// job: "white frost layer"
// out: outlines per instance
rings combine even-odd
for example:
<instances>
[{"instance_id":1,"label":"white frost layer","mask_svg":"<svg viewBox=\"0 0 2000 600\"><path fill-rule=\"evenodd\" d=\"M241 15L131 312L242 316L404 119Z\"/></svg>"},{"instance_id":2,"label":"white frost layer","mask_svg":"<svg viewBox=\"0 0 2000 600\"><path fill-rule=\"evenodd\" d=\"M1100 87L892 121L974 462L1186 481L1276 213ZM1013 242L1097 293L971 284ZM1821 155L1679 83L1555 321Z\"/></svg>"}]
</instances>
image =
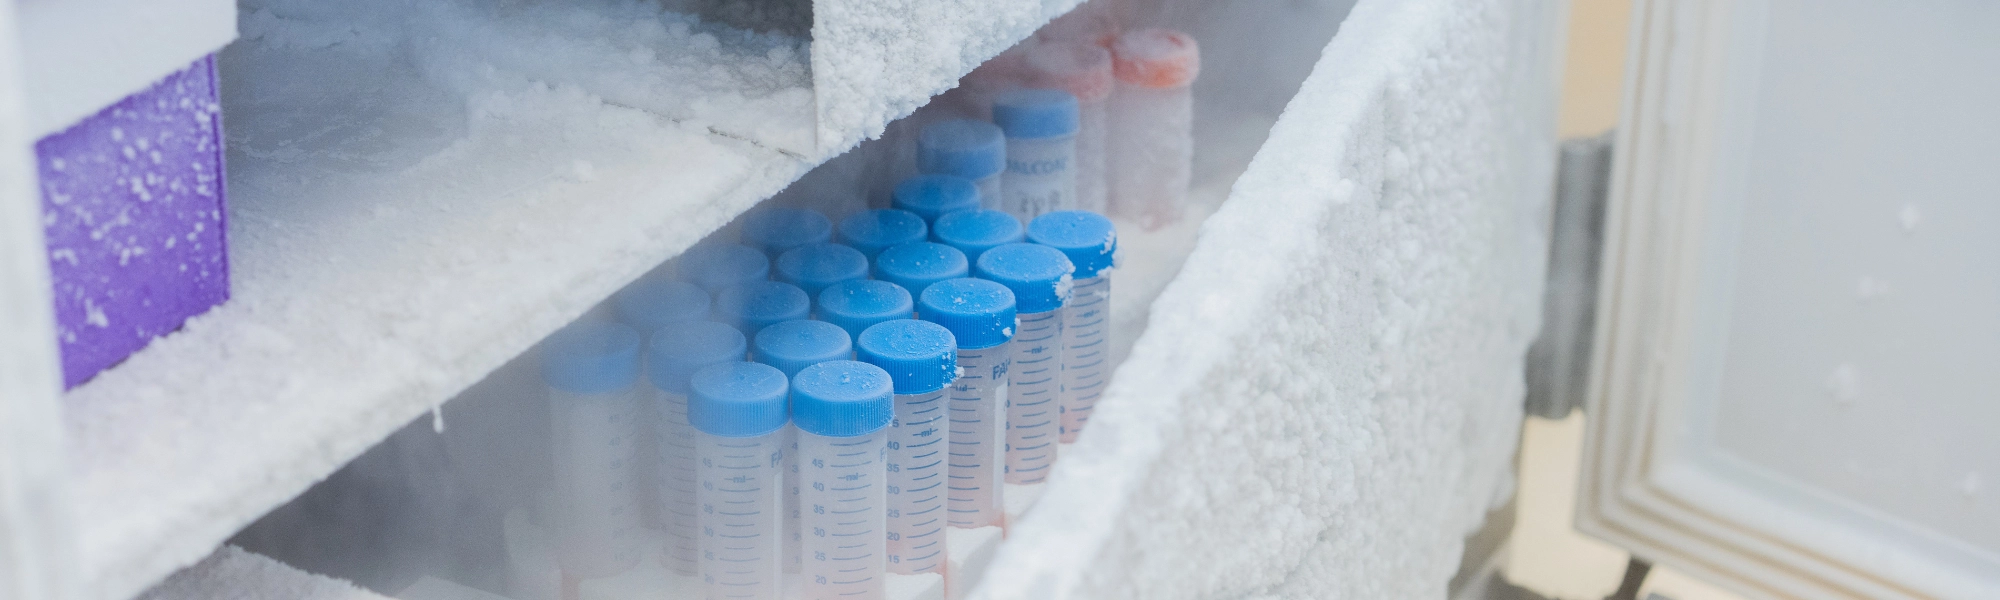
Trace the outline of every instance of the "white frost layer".
<instances>
[{"instance_id":1,"label":"white frost layer","mask_svg":"<svg viewBox=\"0 0 2000 600\"><path fill-rule=\"evenodd\" d=\"M298 570L273 559L232 546L224 546L199 563L175 574L143 595L137 600L391 600L383 596L358 588L351 583Z\"/></svg>"},{"instance_id":2,"label":"white frost layer","mask_svg":"<svg viewBox=\"0 0 2000 600\"><path fill-rule=\"evenodd\" d=\"M931 0L815 0L814 5L812 68L814 93L817 98L819 147L823 150L849 147L862 139L879 136L890 121L909 114L937 94L953 87L971 69L1025 38L1050 19L1075 7L1082 0L981 0L966 2Z\"/></svg>"},{"instance_id":3,"label":"white frost layer","mask_svg":"<svg viewBox=\"0 0 2000 600\"><path fill-rule=\"evenodd\" d=\"M1209 219L1180 274L1152 305L1148 326L1099 404L1090 429L1063 456L1039 505L1017 524L975 598L1210 597L1429 598L1443 597L1463 541L1493 501L1511 490L1510 464L1522 409L1521 359L1537 325L1552 158L1557 3L1488 0L1363 1L1356 7L1224 206Z\"/></svg>"},{"instance_id":4,"label":"white frost layer","mask_svg":"<svg viewBox=\"0 0 2000 600\"><path fill-rule=\"evenodd\" d=\"M244 4L243 36L271 47L361 55L396 53L407 55L417 71L455 93L475 95L494 87L535 83L573 85L610 103L638 108L674 120L804 155L812 151L814 114L806 41L775 34L760 34L704 23L695 17L664 10L660 3L637 0L581 0L521 3L474 0L251 0Z\"/></svg>"},{"instance_id":5,"label":"white frost layer","mask_svg":"<svg viewBox=\"0 0 2000 600\"><path fill-rule=\"evenodd\" d=\"M519 12L484 12L488 3L451 1L273 2L245 4L245 39L221 55L227 123L233 299L65 397L80 535L80 572L89 599L124 599L210 553L226 538L672 255L804 173L811 165L772 140L811 140L800 53L771 38L676 29L677 17L616 0L521 4ZM612 99L619 94L650 97L652 104ZM619 69L649 73L620 81Z\"/></svg>"}]
</instances>

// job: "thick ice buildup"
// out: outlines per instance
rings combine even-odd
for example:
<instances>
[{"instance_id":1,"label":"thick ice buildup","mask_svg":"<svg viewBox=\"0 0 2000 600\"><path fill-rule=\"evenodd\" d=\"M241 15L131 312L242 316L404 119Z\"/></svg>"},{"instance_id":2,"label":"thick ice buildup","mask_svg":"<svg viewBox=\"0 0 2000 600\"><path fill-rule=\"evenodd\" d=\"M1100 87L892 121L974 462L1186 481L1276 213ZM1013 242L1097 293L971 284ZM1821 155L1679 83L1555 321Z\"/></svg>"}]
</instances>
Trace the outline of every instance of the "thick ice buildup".
<instances>
[{"instance_id":1,"label":"thick ice buildup","mask_svg":"<svg viewBox=\"0 0 2000 600\"><path fill-rule=\"evenodd\" d=\"M207 558L176 573L134 600L213 600L219 598L286 598L300 600L392 600L345 581L303 571L272 558L244 550L234 545L224 545Z\"/></svg>"},{"instance_id":2,"label":"thick ice buildup","mask_svg":"<svg viewBox=\"0 0 2000 600\"><path fill-rule=\"evenodd\" d=\"M219 90L214 59L208 56L62 131L39 140L35 146L42 199L44 237L47 245L65 387L73 387L231 296L229 266L225 242L225 208Z\"/></svg>"},{"instance_id":3,"label":"thick ice buildup","mask_svg":"<svg viewBox=\"0 0 2000 600\"><path fill-rule=\"evenodd\" d=\"M1299 90L1223 206L1202 224L1199 240L1176 278L1149 308L1147 327L1097 406L1089 434L1069 446L1035 510L1016 522L973 600L1116 598L1187 599L1229 597L1369 599L1445 597L1468 535L1507 490L1522 411L1522 361L1538 324L1553 160L1561 3L1484 0L1362 0L1342 22L1337 2L1312 16L1339 22L1339 32Z\"/></svg>"},{"instance_id":4,"label":"thick ice buildup","mask_svg":"<svg viewBox=\"0 0 2000 600\"><path fill-rule=\"evenodd\" d=\"M1192 161L1193 102L1190 86L1200 71L1199 49L1194 39L1182 32L1155 28L1125 32L1112 47L1114 75L1118 82L1110 107L1110 141L1107 149L1110 183L1110 208L1113 214L1137 221L1150 231L1177 222L1185 213Z\"/></svg>"},{"instance_id":5,"label":"thick ice buildup","mask_svg":"<svg viewBox=\"0 0 2000 600\"><path fill-rule=\"evenodd\" d=\"M242 38L298 48L319 48L338 53L395 53L409 58L426 78L462 93L535 84L575 86L605 100L802 154L813 155L815 123L807 40L780 34L757 33L704 22L699 17L665 10L657 3L620 0L586 0L502 5L478 0L356 0L328 3L305 0L254 0L243 4Z\"/></svg>"},{"instance_id":6,"label":"thick ice buildup","mask_svg":"<svg viewBox=\"0 0 2000 600\"><path fill-rule=\"evenodd\" d=\"M821 126L822 148L844 148L863 136L877 136L891 119L907 114L958 83L960 78L1028 36L1051 17L1072 7L1074 0L1001 0L976 2L885 4L877 0L816 0L813 4L813 29L812 73Z\"/></svg>"}]
</instances>

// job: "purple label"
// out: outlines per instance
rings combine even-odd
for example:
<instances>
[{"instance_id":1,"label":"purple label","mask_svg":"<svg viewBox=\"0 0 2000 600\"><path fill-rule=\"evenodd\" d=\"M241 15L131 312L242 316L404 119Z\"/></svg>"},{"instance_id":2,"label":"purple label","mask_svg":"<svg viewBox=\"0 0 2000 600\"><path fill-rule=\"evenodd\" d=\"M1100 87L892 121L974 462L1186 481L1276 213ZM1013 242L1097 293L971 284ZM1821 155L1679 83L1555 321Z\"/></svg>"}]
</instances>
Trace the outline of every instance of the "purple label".
<instances>
[{"instance_id":1,"label":"purple label","mask_svg":"<svg viewBox=\"0 0 2000 600\"><path fill-rule=\"evenodd\" d=\"M212 55L36 144L46 237L53 278L54 305L66 387L72 387L120 361L158 337L178 329L185 320L226 300L229 294L220 106L215 63Z\"/></svg>"}]
</instances>

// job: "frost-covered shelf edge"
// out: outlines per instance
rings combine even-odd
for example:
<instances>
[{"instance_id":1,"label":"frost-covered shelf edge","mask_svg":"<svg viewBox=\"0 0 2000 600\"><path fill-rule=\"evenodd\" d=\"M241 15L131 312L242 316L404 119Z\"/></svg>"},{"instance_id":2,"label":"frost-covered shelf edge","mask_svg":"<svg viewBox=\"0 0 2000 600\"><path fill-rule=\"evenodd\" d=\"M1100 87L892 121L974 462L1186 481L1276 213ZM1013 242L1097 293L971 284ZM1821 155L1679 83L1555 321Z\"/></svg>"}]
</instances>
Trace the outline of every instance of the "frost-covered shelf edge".
<instances>
[{"instance_id":1,"label":"frost-covered shelf edge","mask_svg":"<svg viewBox=\"0 0 2000 600\"><path fill-rule=\"evenodd\" d=\"M801 49L773 37L677 26L673 15L637 15L662 24L629 29L630 18L590 20L629 3L579 2L545 8L565 15L479 14L462 10L343 21L270 0L243 5L242 40L221 54L228 146L233 299L69 393L64 399L83 579L89 598L125 599L207 555L238 529L291 498L413 419L420 417L624 285L795 180L819 162L880 131L875 119L850 119L834 132L814 120ZM979 49L896 90L943 89L985 56L1028 34L1039 22L1031 18L980 32ZM884 95L861 104L892 119L920 104ZM516 28L529 21L578 28L555 36ZM636 66L603 57L627 58L658 78L621 78ZM592 66L559 70L558 59Z\"/></svg>"}]
</instances>

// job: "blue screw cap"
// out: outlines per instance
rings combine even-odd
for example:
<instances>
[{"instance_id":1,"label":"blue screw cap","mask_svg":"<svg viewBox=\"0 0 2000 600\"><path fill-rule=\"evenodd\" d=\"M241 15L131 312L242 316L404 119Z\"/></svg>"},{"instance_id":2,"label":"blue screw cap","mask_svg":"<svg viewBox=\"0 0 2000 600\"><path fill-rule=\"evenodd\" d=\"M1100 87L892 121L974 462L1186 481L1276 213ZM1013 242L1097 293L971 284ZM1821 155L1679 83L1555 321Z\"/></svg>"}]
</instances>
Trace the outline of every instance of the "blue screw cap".
<instances>
[{"instance_id":1,"label":"blue screw cap","mask_svg":"<svg viewBox=\"0 0 2000 600\"><path fill-rule=\"evenodd\" d=\"M932 240L961 250L971 261L976 261L979 255L992 248L1004 244L1025 241L1024 230L1018 218L1003 211L982 209L955 213L940 217L932 229Z\"/></svg>"},{"instance_id":2,"label":"blue screw cap","mask_svg":"<svg viewBox=\"0 0 2000 600\"><path fill-rule=\"evenodd\" d=\"M798 286L810 297L816 296L819 292L832 285L843 281L868 278L869 259L856 249L834 243L814 243L795 248L782 254L776 262L778 280Z\"/></svg>"},{"instance_id":3,"label":"blue screw cap","mask_svg":"<svg viewBox=\"0 0 2000 600\"><path fill-rule=\"evenodd\" d=\"M671 324L658 330L650 339L647 354L648 377L655 387L668 392L684 395L688 393L689 379L694 372L710 365L744 360L747 353L746 337L739 330L726 324L709 321L696 321Z\"/></svg>"},{"instance_id":4,"label":"blue screw cap","mask_svg":"<svg viewBox=\"0 0 2000 600\"><path fill-rule=\"evenodd\" d=\"M542 375L549 387L568 392L582 394L606 393L624 389L636 381L639 368L639 351L640 335L631 327L616 323L585 321L563 328L543 342L540 353Z\"/></svg>"},{"instance_id":5,"label":"blue screw cap","mask_svg":"<svg viewBox=\"0 0 2000 600\"><path fill-rule=\"evenodd\" d=\"M860 212L843 219L838 227L838 240L871 259L883 249L903 244L924 241L928 235L928 225L925 219L914 212L898 209L878 209Z\"/></svg>"},{"instance_id":6,"label":"blue screw cap","mask_svg":"<svg viewBox=\"0 0 2000 600\"><path fill-rule=\"evenodd\" d=\"M678 263L677 272L680 279L696 285L713 294L739 284L769 279L770 270L770 258L760 251L740 244L716 244L693 247L684 253Z\"/></svg>"},{"instance_id":7,"label":"blue screw cap","mask_svg":"<svg viewBox=\"0 0 2000 600\"><path fill-rule=\"evenodd\" d=\"M960 349L970 350L988 348L1005 343L1013 337L1017 314L1013 292L1003 285L990 281L968 278L962 278L940 282L929 287L920 298L918 317L943 326L952 333Z\"/></svg>"},{"instance_id":8,"label":"blue screw cap","mask_svg":"<svg viewBox=\"0 0 2000 600\"><path fill-rule=\"evenodd\" d=\"M753 336L764 327L784 321L808 318L811 303L805 292L795 285L774 281L756 281L728 288L719 293L714 305L714 314L718 320L738 328L747 336Z\"/></svg>"},{"instance_id":9,"label":"blue screw cap","mask_svg":"<svg viewBox=\"0 0 2000 600\"><path fill-rule=\"evenodd\" d=\"M953 175L935 174L924 174L911 177L901 182L892 193L892 206L897 209L909 211L918 215L928 222L933 222L942 215L964 210L980 209L982 200L977 186L973 181Z\"/></svg>"},{"instance_id":10,"label":"blue screw cap","mask_svg":"<svg viewBox=\"0 0 2000 600\"><path fill-rule=\"evenodd\" d=\"M645 277L622 290L613 297L614 311L620 321L635 328L643 334L649 334L670 323L694 321L706 318L711 310L710 294L694 284L655 277Z\"/></svg>"},{"instance_id":11,"label":"blue screw cap","mask_svg":"<svg viewBox=\"0 0 2000 600\"><path fill-rule=\"evenodd\" d=\"M996 247L984 253L975 266L976 277L1000 283L1014 292L1018 312L1025 314L1041 313L1059 308L1067 301L1071 291L1071 276L1074 270L1070 261L1062 252L1046 246L1023 243L1013 243Z\"/></svg>"},{"instance_id":12,"label":"blue screw cap","mask_svg":"<svg viewBox=\"0 0 2000 600\"><path fill-rule=\"evenodd\" d=\"M909 318L915 311L912 295L903 286L881 280L853 280L837 284L822 291L818 297L818 318L841 328L851 336L857 336L868 327L884 321Z\"/></svg>"},{"instance_id":13,"label":"blue screw cap","mask_svg":"<svg viewBox=\"0 0 2000 600\"><path fill-rule=\"evenodd\" d=\"M767 209L747 215L743 218L741 232L744 243L764 252L770 257L775 258L794 248L804 245L831 241L832 225L829 219L817 211L812 210L779 207Z\"/></svg>"},{"instance_id":14,"label":"blue screw cap","mask_svg":"<svg viewBox=\"0 0 2000 600\"><path fill-rule=\"evenodd\" d=\"M1009 138L1033 139L1052 138L1074 135L1079 128L1078 100L1074 95L1064 90L1028 88L1009 91L1001 94L994 99L993 120Z\"/></svg>"},{"instance_id":15,"label":"blue screw cap","mask_svg":"<svg viewBox=\"0 0 2000 600\"><path fill-rule=\"evenodd\" d=\"M918 136L917 165L920 172L926 173L954 175L975 181L999 174L1005 167L1005 136L999 127L987 122L965 119L953 119L933 123L924 127Z\"/></svg>"},{"instance_id":16,"label":"blue screw cap","mask_svg":"<svg viewBox=\"0 0 2000 600\"><path fill-rule=\"evenodd\" d=\"M910 319L902 319L880 323L870 327L856 339L856 352L859 360L879 367L888 372L893 380L896 394L917 394L938 391L957 378L956 342L949 330L935 323Z\"/></svg>"},{"instance_id":17,"label":"blue screw cap","mask_svg":"<svg viewBox=\"0 0 2000 600\"><path fill-rule=\"evenodd\" d=\"M809 365L834 360L845 360L851 358L852 346L849 334L838 326L821 321L794 320L771 325L758 332L752 344L752 356L754 361L776 367L790 378Z\"/></svg>"},{"instance_id":18,"label":"blue screw cap","mask_svg":"<svg viewBox=\"0 0 2000 600\"><path fill-rule=\"evenodd\" d=\"M1093 212L1072 210L1047 213L1033 219L1027 229L1027 241L1057 249L1067 256L1075 268L1074 279L1086 279L1096 277L1104 271L1113 267L1117 243L1115 227L1108 218Z\"/></svg>"},{"instance_id":19,"label":"blue screw cap","mask_svg":"<svg viewBox=\"0 0 2000 600\"><path fill-rule=\"evenodd\" d=\"M724 437L756 437L776 431L788 421L789 382L783 373L771 366L747 362L729 362L706 366L691 375L688 414L690 423L701 432Z\"/></svg>"},{"instance_id":20,"label":"blue screw cap","mask_svg":"<svg viewBox=\"0 0 2000 600\"><path fill-rule=\"evenodd\" d=\"M935 282L967 276L969 272L969 263L963 253L951 247L935 243L922 242L893 247L885 250L876 257L873 273L876 278L903 286L914 297L920 296L924 288Z\"/></svg>"},{"instance_id":21,"label":"blue screw cap","mask_svg":"<svg viewBox=\"0 0 2000 600\"><path fill-rule=\"evenodd\" d=\"M889 425L894 416L892 379L889 373L877 366L856 361L843 360L820 363L803 369L793 378L792 393L793 419L799 430L817 435L832 437L851 437L871 433Z\"/></svg>"}]
</instances>

